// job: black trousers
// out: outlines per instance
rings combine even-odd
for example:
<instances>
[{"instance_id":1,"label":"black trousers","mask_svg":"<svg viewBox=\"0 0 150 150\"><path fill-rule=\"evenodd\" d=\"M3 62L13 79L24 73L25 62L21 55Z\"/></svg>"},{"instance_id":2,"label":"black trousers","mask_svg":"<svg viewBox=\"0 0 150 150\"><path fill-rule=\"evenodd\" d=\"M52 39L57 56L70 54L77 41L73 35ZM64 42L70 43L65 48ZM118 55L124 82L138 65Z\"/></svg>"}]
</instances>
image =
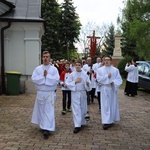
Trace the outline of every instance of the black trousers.
<instances>
[{"instance_id":1,"label":"black trousers","mask_svg":"<svg viewBox=\"0 0 150 150\"><path fill-rule=\"evenodd\" d=\"M88 106L90 103L91 102L89 101L94 102L95 92L95 88L91 88L93 89L91 91L87 92L87 102Z\"/></svg>"},{"instance_id":2,"label":"black trousers","mask_svg":"<svg viewBox=\"0 0 150 150\"><path fill-rule=\"evenodd\" d=\"M62 98L63 96L62 102L63 110L66 110L66 102L67 104L67 109L70 109L71 105L71 91L69 90L62 90ZM68 104L67 102L68 99Z\"/></svg>"},{"instance_id":3,"label":"black trousers","mask_svg":"<svg viewBox=\"0 0 150 150\"><path fill-rule=\"evenodd\" d=\"M93 89L90 91L91 99L91 101L93 101L95 96L95 88L91 88Z\"/></svg>"},{"instance_id":4,"label":"black trousers","mask_svg":"<svg viewBox=\"0 0 150 150\"><path fill-rule=\"evenodd\" d=\"M128 83L127 80L126 80L124 92L124 94L127 94Z\"/></svg>"},{"instance_id":5,"label":"black trousers","mask_svg":"<svg viewBox=\"0 0 150 150\"><path fill-rule=\"evenodd\" d=\"M98 98L99 109L101 109L101 93L99 92L97 92L98 95L97 100Z\"/></svg>"},{"instance_id":6,"label":"black trousers","mask_svg":"<svg viewBox=\"0 0 150 150\"><path fill-rule=\"evenodd\" d=\"M90 96L90 92L86 92L87 96L87 103L89 106L90 103L90 99L91 101Z\"/></svg>"},{"instance_id":7,"label":"black trousers","mask_svg":"<svg viewBox=\"0 0 150 150\"><path fill-rule=\"evenodd\" d=\"M128 81L126 83L125 91L126 95L132 94L130 95L133 96L137 95L137 83L133 83Z\"/></svg>"}]
</instances>

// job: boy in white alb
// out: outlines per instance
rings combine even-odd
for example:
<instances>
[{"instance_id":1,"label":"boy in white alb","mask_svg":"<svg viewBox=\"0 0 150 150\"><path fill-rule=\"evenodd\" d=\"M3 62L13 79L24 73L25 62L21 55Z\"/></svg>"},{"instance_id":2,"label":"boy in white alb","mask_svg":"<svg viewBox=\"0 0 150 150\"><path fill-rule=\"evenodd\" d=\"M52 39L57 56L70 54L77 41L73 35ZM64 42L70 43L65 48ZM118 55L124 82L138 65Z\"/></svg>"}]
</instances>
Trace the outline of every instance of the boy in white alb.
<instances>
[{"instance_id":1,"label":"boy in white alb","mask_svg":"<svg viewBox=\"0 0 150 150\"><path fill-rule=\"evenodd\" d=\"M92 102L93 104L95 95L96 84L96 80L94 76L95 73L94 72L93 68L92 61L91 57L88 57L87 60L87 64L83 65L83 69L82 67L83 71L85 71L86 72L89 77L89 78L91 82L91 91L87 92L87 101L88 105Z\"/></svg>"},{"instance_id":2,"label":"boy in white alb","mask_svg":"<svg viewBox=\"0 0 150 150\"><path fill-rule=\"evenodd\" d=\"M118 101L117 96L117 90L118 90L120 85L122 84L122 79L119 70L111 65L112 59L110 56L105 56L104 59L105 65L102 67L98 69L97 74L97 81L101 86L101 90L100 88L101 94L101 115L103 127L104 130L106 130L112 126L115 121L120 121L120 117Z\"/></svg>"},{"instance_id":3,"label":"boy in white alb","mask_svg":"<svg viewBox=\"0 0 150 150\"><path fill-rule=\"evenodd\" d=\"M81 125L86 125L87 123L85 119L85 116L87 112L87 96L86 91L90 91L91 89L90 85L91 83L89 77L85 72L81 70L82 65L82 61L78 60L80 61L76 61L75 65L76 69L76 71L74 71L71 73L66 81L67 88L68 87L71 91L71 99L72 99L71 103L73 115L74 125L75 127L73 131L74 133L78 133L81 129Z\"/></svg>"},{"instance_id":4,"label":"boy in white alb","mask_svg":"<svg viewBox=\"0 0 150 150\"><path fill-rule=\"evenodd\" d=\"M43 64L35 68L34 70L31 78L36 87L37 93L36 99L33 111L31 123L38 124L43 133L45 139L48 139L49 135L49 131L55 131L55 122L54 105L56 98L56 93L57 85L59 82L59 74L57 68L51 65L50 64L50 54L48 51L44 51L42 55Z\"/></svg>"}]
</instances>

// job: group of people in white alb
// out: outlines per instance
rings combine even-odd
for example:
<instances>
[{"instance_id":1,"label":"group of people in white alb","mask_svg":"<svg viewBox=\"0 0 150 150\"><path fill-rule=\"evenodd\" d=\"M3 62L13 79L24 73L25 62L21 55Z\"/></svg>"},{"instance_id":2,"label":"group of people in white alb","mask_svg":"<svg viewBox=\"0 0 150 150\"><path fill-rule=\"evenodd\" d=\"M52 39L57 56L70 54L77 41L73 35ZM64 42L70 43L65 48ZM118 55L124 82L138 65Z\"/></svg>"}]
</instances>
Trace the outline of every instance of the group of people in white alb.
<instances>
[{"instance_id":1,"label":"group of people in white alb","mask_svg":"<svg viewBox=\"0 0 150 150\"><path fill-rule=\"evenodd\" d=\"M88 104L93 103L94 101L95 94L98 98L99 109L101 110L101 117L104 131L105 130L112 126L113 123L120 120L120 116L119 111L117 96L117 91L119 87L122 83L122 79L120 75L119 70L111 65L112 58L108 56L104 56L102 64L100 56L97 58L97 62L92 65L90 56L87 59L87 64L82 66L82 61L78 60L75 61L75 70L70 70L69 63L65 63L65 70L59 75L57 68L53 66L49 63L51 58L49 51L43 51L42 56L43 64L35 68L32 75L32 80L35 85L37 92L36 99L33 111L31 122L38 125L42 131L44 138L47 140L50 134L50 131L55 131L55 109L56 93L57 85L61 83L62 89L62 98L63 96L62 105L63 107L62 114L65 115L67 111L72 111L74 126L73 133L78 133L82 128L82 126L87 125L87 121L90 117L87 115L88 109ZM69 102L66 107L66 98ZM68 95L68 98L65 96Z\"/></svg>"}]
</instances>

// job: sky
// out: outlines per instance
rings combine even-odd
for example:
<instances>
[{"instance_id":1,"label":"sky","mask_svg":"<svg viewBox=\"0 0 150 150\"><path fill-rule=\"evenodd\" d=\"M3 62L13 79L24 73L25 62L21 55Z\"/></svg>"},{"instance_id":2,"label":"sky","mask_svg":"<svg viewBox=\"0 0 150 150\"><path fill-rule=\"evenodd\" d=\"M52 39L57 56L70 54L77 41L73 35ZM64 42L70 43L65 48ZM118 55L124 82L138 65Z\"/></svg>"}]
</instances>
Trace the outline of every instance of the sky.
<instances>
[{"instance_id":1,"label":"sky","mask_svg":"<svg viewBox=\"0 0 150 150\"><path fill-rule=\"evenodd\" d=\"M76 8L76 13L78 14L82 25L86 25L88 21L89 22L93 22L97 25L109 24L112 23L116 26L117 26L117 20L118 14L121 14L121 9L122 9L124 5L123 1L125 0L73 0L74 4L74 5ZM59 3L63 2L63 0L58 0Z\"/></svg>"},{"instance_id":2,"label":"sky","mask_svg":"<svg viewBox=\"0 0 150 150\"><path fill-rule=\"evenodd\" d=\"M119 13L121 16L121 10L123 9L124 5L123 1L126 1L124 0L72 0L76 8L76 12L79 16L80 21L83 26L87 25L88 22L93 23L97 26L109 25L112 23L115 27L117 30L117 20ZM76 46L78 48L78 52L83 52L84 46L84 44L80 42L81 43L77 43ZM58 3L62 3L64 1L62 0L58 0ZM90 30L93 31L93 30L94 29Z\"/></svg>"}]
</instances>

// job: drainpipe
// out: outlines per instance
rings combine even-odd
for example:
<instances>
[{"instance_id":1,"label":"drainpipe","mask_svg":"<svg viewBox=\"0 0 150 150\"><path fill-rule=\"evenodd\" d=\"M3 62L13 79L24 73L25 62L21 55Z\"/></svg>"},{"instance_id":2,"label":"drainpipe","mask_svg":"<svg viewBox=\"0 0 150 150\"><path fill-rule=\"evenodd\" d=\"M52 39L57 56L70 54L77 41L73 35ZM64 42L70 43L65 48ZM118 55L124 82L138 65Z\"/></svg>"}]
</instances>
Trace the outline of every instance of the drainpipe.
<instances>
[{"instance_id":1,"label":"drainpipe","mask_svg":"<svg viewBox=\"0 0 150 150\"><path fill-rule=\"evenodd\" d=\"M1 87L2 85L2 94L6 94L6 90L5 79L5 73L4 58L4 31L11 26L11 22L8 22L8 25L7 25L3 27L2 26L1 33L1 82L2 80L1 85L2 83Z\"/></svg>"}]
</instances>

